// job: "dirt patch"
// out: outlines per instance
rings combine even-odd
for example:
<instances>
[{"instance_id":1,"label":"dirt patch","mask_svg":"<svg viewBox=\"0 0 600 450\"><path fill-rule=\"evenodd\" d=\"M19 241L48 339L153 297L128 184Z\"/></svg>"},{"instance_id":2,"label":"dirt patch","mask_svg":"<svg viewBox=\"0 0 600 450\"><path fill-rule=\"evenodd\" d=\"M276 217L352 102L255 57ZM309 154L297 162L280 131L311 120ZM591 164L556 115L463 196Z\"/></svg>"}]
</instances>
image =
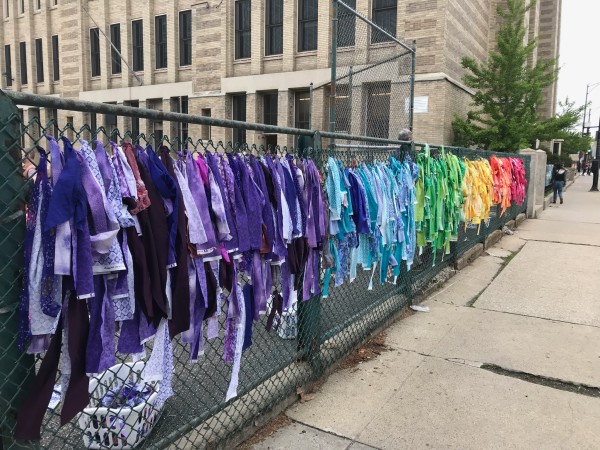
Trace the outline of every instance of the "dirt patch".
<instances>
[{"instance_id":1,"label":"dirt patch","mask_svg":"<svg viewBox=\"0 0 600 450\"><path fill-rule=\"evenodd\" d=\"M341 363L339 367L341 369L347 369L355 367L362 363L376 358L384 352L389 350L388 346L385 343L386 335L384 331L370 339L364 344L356 350L349 354Z\"/></svg>"},{"instance_id":2,"label":"dirt patch","mask_svg":"<svg viewBox=\"0 0 600 450\"><path fill-rule=\"evenodd\" d=\"M271 436L277 431L282 428L291 424L293 421L284 414L280 414L280 415L270 420L265 426L261 428L250 438L235 448L238 450L250 450L256 445L262 442L266 439Z\"/></svg>"}]
</instances>

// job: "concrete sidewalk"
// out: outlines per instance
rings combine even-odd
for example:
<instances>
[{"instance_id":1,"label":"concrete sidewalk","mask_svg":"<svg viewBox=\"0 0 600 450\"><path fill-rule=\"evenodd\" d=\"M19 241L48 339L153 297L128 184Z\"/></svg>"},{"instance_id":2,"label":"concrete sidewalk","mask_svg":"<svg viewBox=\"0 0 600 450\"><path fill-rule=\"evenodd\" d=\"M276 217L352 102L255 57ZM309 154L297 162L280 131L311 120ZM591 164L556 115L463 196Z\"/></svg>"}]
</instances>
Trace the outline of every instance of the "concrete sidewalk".
<instances>
[{"instance_id":1,"label":"concrete sidewalk","mask_svg":"<svg viewBox=\"0 0 600 450\"><path fill-rule=\"evenodd\" d=\"M579 177L565 194L565 204L548 207L539 219L526 221L513 236L506 236L496 246L448 281L444 287L423 304L430 307L430 313L418 313L394 324L386 330L388 349L376 359L333 373L310 402L295 405L285 412L291 422L254 446L255 449L420 449L443 448L476 449L600 449L600 193L590 193L591 178Z\"/></svg>"}]
</instances>

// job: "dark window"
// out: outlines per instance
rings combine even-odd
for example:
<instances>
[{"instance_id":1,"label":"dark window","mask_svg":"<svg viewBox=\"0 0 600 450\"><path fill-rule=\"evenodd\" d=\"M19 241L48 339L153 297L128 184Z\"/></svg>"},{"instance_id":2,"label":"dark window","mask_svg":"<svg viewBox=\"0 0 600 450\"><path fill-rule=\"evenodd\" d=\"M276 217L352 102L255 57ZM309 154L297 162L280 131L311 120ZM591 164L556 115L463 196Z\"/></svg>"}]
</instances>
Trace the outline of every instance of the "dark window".
<instances>
[{"instance_id":1,"label":"dark window","mask_svg":"<svg viewBox=\"0 0 600 450\"><path fill-rule=\"evenodd\" d=\"M110 25L111 52L111 74L120 74L122 70L121 59L120 55L121 49L121 44L120 23Z\"/></svg>"},{"instance_id":2,"label":"dark window","mask_svg":"<svg viewBox=\"0 0 600 450\"><path fill-rule=\"evenodd\" d=\"M52 50L53 72L53 81L59 81L60 77L60 72L59 53L59 49L58 34L51 37L52 43Z\"/></svg>"},{"instance_id":3,"label":"dark window","mask_svg":"<svg viewBox=\"0 0 600 450\"><path fill-rule=\"evenodd\" d=\"M336 99L335 103L336 107L335 116L335 132L351 134L351 93L348 84L336 85Z\"/></svg>"},{"instance_id":4,"label":"dark window","mask_svg":"<svg viewBox=\"0 0 600 450\"><path fill-rule=\"evenodd\" d=\"M355 45L356 21L356 15L343 6L338 6L338 24L337 47L350 47ZM345 0L344 3L353 9L356 9L356 0Z\"/></svg>"},{"instance_id":5,"label":"dark window","mask_svg":"<svg viewBox=\"0 0 600 450\"><path fill-rule=\"evenodd\" d=\"M10 17L10 5L11 1L9 0L4 0L4 8L5 16L6 18Z\"/></svg>"},{"instance_id":6,"label":"dark window","mask_svg":"<svg viewBox=\"0 0 600 450\"><path fill-rule=\"evenodd\" d=\"M4 73L6 81L6 86L8 87L12 86L13 79L12 76L11 50L10 45L5 45L4 48L4 57L5 71Z\"/></svg>"},{"instance_id":7,"label":"dark window","mask_svg":"<svg viewBox=\"0 0 600 450\"><path fill-rule=\"evenodd\" d=\"M263 97L264 123L270 125L277 125L278 117L278 95L277 91L272 93L264 93Z\"/></svg>"},{"instance_id":8,"label":"dark window","mask_svg":"<svg viewBox=\"0 0 600 450\"><path fill-rule=\"evenodd\" d=\"M43 57L42 39L38 37L35 41L35 47L36 69L36 79L38 83L44 83Z\"/></svg>"},{"instance_id":9,"label":"dark window","mask_svg":"<svg viewBox=\"0 0 600 450\"><path fill-rule=\"evenodd\" d=\"M203 139L210 140L211 138L211 126L209 125L202 125L201 128L201 138ZM201 111L201 115L205 117L211 117L211 109L209 108L203 108Z\"/></svg>"},{"instance_id":10,"label":"dark window","mask_svg":"<svg viewBox=\"0 0 600 450\"><path fill-rule=\"evenodd\" d=\"M19 50L20 70L21 72L20 77L22 85L26 85L28 82L27 68L26 49L26 42L19 42Z\"/></svg>"},{"instance_id":11,"label":"dark window","mask_svg":"<svg viewBox=\"0 0 600 450\"><path fill-rule=\"evenodd\" d=\"M246 121L246 94L242 94L240 95L235 95L232 97L233 103L233 120L242 121L242 122ZM242 144L246 142L246 130L241 128L233 128L233 144Z\"/></svg>"},{"instance_id":12,"label":"dark window","mask_svg":"<svg viewBox=\"0 0 600 450\"><path fill-rule=\"evenodd\" d=\"M89 127L90 125L90 131L92 135L91 138L95 137L94 136L94 132L95 134L97 130L97 117L96 113L90 113L90 122Z\"/></svg>"},{"instance_id":13,"label":"dark window","mask_svg":"<svg viewBox=\"0 0 600 450\"><path fill-rule=\"evenodd\" d=\"M167 15L155 16L155 43L156 47L155 51L156 65L156 69L167 68Z\"/></svg>"},{"instance_id":14,"label":"dark window","mask_svg":"<svg viewBox=\"0 0 600 450\"><path fill-rule=\"evenodd\" d=\"M46 132L48 132L54 136L57 137L59 134L58 123L58 111L59 110L50 108L51 109L47 109L47 116L48 120L47 124L47 128Z\"/></svg>"},{"instance_id":15,"label":"dark window","mask_svg":"<svg viewBox=\"0 0 600 450\"><path fill-rule=\"evenodd\" d=\"M41 0L36 0L36 10L40 10L41 8Z\"/></svg>"},{"instance_id":16,"label":"dark window","mask_svg":"<svg viewBox=\"0 0 600 450\"><path fill-rule=\"evenodd\" d=\"M142 71L144 68L143 41L143 21L140 19L132 21L132 40L133 62L133 71Z\"/></svg>"},{"instance_id":17,"label":"dark window","mask_svg":"<svg viewBox=\"0 0 600 450\"><path fill-rule=\"evenodd\" d=\"M295 127L302 129L310 129L310 91L297 91L295 94Z\"/></svg>"},{"instance_id":18,"label":"dark window","mask_svg":"<svg viewBox=\"0 0 600 450\"><path fill-rule=\"evenodd\" d=\"M24 14L25 8L25 0L19 0L19 12L20 14Z\"/></svg>"},{"instance_id":19,"label":"dark window","mask_svg":"<svg viewBox=\"0 0 600 450\"><path fill-rule=\"evenodd\" d=\"M298 47L298 51L302 52L305 51L317 50L318 10L318 0L299 0L299 10L298 17L299 24Z\"/></svg>"},{"instance_id":20,"label":"dark window","mask_svg":"<svg viewBox=\"0 0 600 450\"><path fill-rule=\"evenodd\" d=\"M171 122L171 133L172 137L178 137L180 144L179 149L187 148L187 140L189 136L189 123ZM178 113L187 114L189 110L188 106L189 102L187 96L183 96L179 97L171 97L171 110Z\"/></svg>"},{"instance_id":21,"label":"dark window","mask_svg":"<svg viewBox=\"0 0 600 450\"><path fill-rule=\"evenodd\" d=\"M131 120L130 124L131 124L130 128L131 136L132 141L136 141L140 133L139 123L139 117L131 117L130 120ZM127 101L129 102L125 102L126 106L135 107L139 107L139 101Z\"/></svg>"},{"instance_id":22,"label":"dark window","mask_svg":"<svg viewBox=\"0 0 600 450\"><path fill-rule=\"evenodd\" d=\"M265 55L275 55L283 53L283 0L268 0L266 7L266 38Z\"/></svg>"},{"instance_id":23,"label":"dark window","mask_svg":"<svg viewBox=\"0 0 600 450\"><path fill-rule=\"evenodd\" d=\"M390 99L390 90L391 86L389 82L386 83L380 83L376 85L368 86L367 91L367 120L366 135L372 137L389 138Z\"/></svg>"},{"instance_id":24,"label":"dark window","mask_svg":"<svg viewBox=\"0 0 600 450\"><path fill-rule=\"evenodd\" d=\"M374 23L393 36L397 35L396 34L397 6L397 0L374 0L373 5L373 10L372 19ZM388 42L391 41L390 37L376 30L373 30L371 40L372 43Z\"/></svg>"},{"instance_id":25,"label":"dark window","mask_svg":"<svg viewBox=\"0 0 600 450\"><path fill-rule=\"evenodd\" d=\"M251 0L236 0L235 5L235 59L250 58L251 54Z\"/></svg>"},{"instance_id":26,"label":"dark window","mask_svg":"<svg viewBox=\"0 0 600 450\"><path fill-rule=\"evenodd\" d=\"M91 65L91 76L93 77L100 76L101 72L100 65L100 49L99 28L91 28L90 31L90 43Z\"/></svg>"},{"instance_id":27,"label":"dark window","mask_svg":"<svg viewBox=\"0 0 600 450\"><path fill-rule=\"evenodd\" d=\"M179 66L187 66L192 64L192 14L191 10L179 12L179 59L180 57Z\"/></svg>"},{"instance_id":28,"label":"dark window","mask_svg":"<svg viewBox=\"0 0 600 450\"><path fill-rule=\"evenodd\" d=\"M112 134L117 132L117 116L112 114L105 114L104 117L104 126L111 140L116 141L117 139L116 135ZM111 104L116 104L114 103L108 103Z\"/></svg>"},{"instance_id":29,"label":"dark window","mask_svg":"<svg viewBox=\"0 0 600 450\"><path fill-rule=\"evenodd\" d=\"M58 0L53 0L53 5L56 6L58 5Z\"/></svg>"}]
</instances>

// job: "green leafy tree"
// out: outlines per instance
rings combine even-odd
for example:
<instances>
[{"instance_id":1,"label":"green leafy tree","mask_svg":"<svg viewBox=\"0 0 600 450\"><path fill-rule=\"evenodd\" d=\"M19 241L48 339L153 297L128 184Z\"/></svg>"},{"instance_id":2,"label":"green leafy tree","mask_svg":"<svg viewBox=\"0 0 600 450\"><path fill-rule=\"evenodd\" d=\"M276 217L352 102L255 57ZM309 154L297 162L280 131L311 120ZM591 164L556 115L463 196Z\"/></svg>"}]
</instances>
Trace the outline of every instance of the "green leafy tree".
<instances>
[{"instance_id":1,"label":"green leafy tree","mask_svg":"<svg viewBox=\"0 0 600 450\"><path fill-rule=\"evenodd\" d=\"M568 96L564 102L559 101L559 106L561 110L558 116L564 118L568 117L570 121L570 125L558 131L553 137L556 139L563 139L562 152L566 154L573 154L581 151L585 151L592 146L593 137L584 135L580 131L576 131L575 126L582 120L585 107L584 106L578 107L575 106L575 102L569 101Z\"/></svg>"},{"instance_id":2,"label":"green leafy tree","mask_svg":"<svg viewBox=\"0 0 600 450\"><path fill-rule=\"evenodd\" d=\"M506 0L505 8L498 6L497 10L501 23L497 36L498 49L491 52L487 61L481 64L471 57L463 57L462 66L470 72L464 77L465 84L474 90L473 103L476 109L469 112L466 119L457 116L453 122L456 145L476 145L491 150L515 151L529 146L537 139L543 140L553 138L552 134L559 130L567 128L573 119L573 112L541 121L537 113L537 108L542 98L544 88L550 85L556 80L558 72L556 61L538 59L535 65L530 63L532 55L538 43L535 39L525 43L527 31L525 24L525 14L536 3L523 0Z\"/></svg>"}]
</instances>

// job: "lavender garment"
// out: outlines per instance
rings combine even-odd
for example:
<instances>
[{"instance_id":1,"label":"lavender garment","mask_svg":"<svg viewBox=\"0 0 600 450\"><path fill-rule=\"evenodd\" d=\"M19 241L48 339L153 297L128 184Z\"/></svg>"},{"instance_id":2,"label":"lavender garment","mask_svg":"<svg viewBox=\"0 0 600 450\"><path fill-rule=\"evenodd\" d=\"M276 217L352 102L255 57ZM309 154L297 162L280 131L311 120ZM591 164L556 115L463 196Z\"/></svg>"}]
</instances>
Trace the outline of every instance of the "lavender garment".
<instances>
[{"instance_id":1,"label":"lavender garment","mask_svg":"<svg viewBox=\"0 0 600 450\"><path fill-rule=\"evenodd\" d=\"M273 253L277 256L276 260L280 260L286 256L287 256L287 247L283 237L283 205L278 203L278 207L274 209L274 221L275 219L274 227L275 229L273 247ZM275 165L271 158L266 158L266 163L273 180L274 190L274 194L277 199L280 199L282 195L279 179Z\"/></svg>"},{"instance_id":2,"label":"lavender garment","mask_svg":"<svg viewBox=\"0 0 600 450\"><path fill-rule=\"evenodd\" d=\"M295 184L286 160L281 163L282 168L282 172L285 182L284 192L290 211L293 228L293 236L298 238L301 234L301 228L298 197Z\"/></svg>"},{"instance_id":3,"label":"lavender garment","mask_svg":"<svg viewBox=\"0 0 600 450\"><path fill-rule=\"evenodd\" d=\"M48 272L53 262L54 254L49 254L53 240L50 236L45 236L47 243L42 244L42 225L47 214L51 191L50 185L47 174L47 161L43 149L40 153L40 161L37 175L26 218L26 230L24 246L25 251L24 260L25 267L23 288L21 293L18 311L19 318L18 337L18 347L25 351L33 335L48 335L54 330L60 305L56 304L52 295L55 277L53 271ZM46 310L54 315L44 314L44 299L52 302L45 305ZM42 282L46 287L46 293L42 287ZM45 235L53 230L48 230L43 234Z\"/></svg>"},{"instance_id":4,"label":"lavender garment","mask_svg":"<svg viewBox=\"0 0 600 450\"><path fill-rule=\"evenodd\" d=\"M189 154L188 159L185 163L185 170L187 177L188 186L202 222L206 238L206 242L196 245L196 249L197 255L208 258L214 257L218 255L218 247L213 225L211 219L205 188L197 165Z\"/></svg>"},{"instance_id":5,"label":"lavender garment","mask_svg":"<svg viewBox=\"0 0 600 450\"><path fill-rule=\"evenodd\" d=\"M302 194L304 187L304 182L303 175L299 168L295 165L293 157L289 155L287 157L287 161L289 165L292 178L296 191L298 202L299 211L300 219L300 232L303 237L306 233L306 226L307 216L306 207L304 203L304 199Z\"/></svg>"},{"instance_id":6,"label":"lavender garment","mask_svg":"<svg viewBox=\"0 0 600 450\"><path fill-rule=\"evenodd\" d=\"M178 183L180 187L182 199L184 204L187 218L188 232L189 242L194 245L199 245L207 242L207 237L203 223L198 209L189 188L187 177L186 179L187 172L182 172L177 165L174 165L174 172Z\"/></svg>"},{"instance_id":7,"label":"lavender garment","mask_svg":"<svg viewBox=\"0 0 600 450\"><path fill-rule=\"evenodd\" d=\"M123 255L118 242L117 237L119 226L115 213L105 193L106 189L101 171L94 153L86 141L82 140L81 154L83 158L82 171L82 180L87 196L92 222L91 244L94 258L93 269L94 275L105 274L125 270Z\"/></svg>"},{"instance_id":8,"label":"lavender garment","mask_svg":"<svg viewBox=\"0 0 600 450\"><path fill-rule=\"evenodd\" d=\"M243 191L245 200L248 224L250 248L250 250L260 250L262 242L262 210L265 200L257 186L251 178L249 171L244 162L238 154L236 159L241 179L241 187Z\"/></svg>"},{"instance_id":9,"label":"lavender garment","mask_svg":"<svg viewBox=\"0 0 600 450\"><path fill-rule=\"evenodd\" d=\"M206 162L210 170L209 175L209 180L211 183L211 204L219 233L217 237L219 241L223 243L228 251L237 247L232 242L232 237L231 230L235 228L235 224L233 218L228 202L225 201L226 193L223 180L221 177L216 157L210 151L205 153ZM211 181L211 174L213 178Z\"/></svg>"},{"instance_id":10,"label":"lavender garment","mask_svg":"<svg viewBox=\"0 0 600 450\"><path fill-rule=\"evenodd\" d=\"M224 243L228 253L237 252L239 249L238 227L235 206L235 185L233 173L230 167L227 163L223 155L219 155L218 163L219 173L222 182L224 203L226 203L225 207L226 215L228 212L230 219L230 228L231 240Z\"/></svg>"},{"instance_id":11,"label":"lavender garment","mask_svg":"<svg viewBox=\"0 0 600 450\"><path fill-rule=\"evenodd\" d=\"M269 198L267 185L262 167L262 163L257 160L256 158L252 157L251 164L253 170L254 180L263 195L262 219L266 232L266 243L268 247L268 253L261 249L261 253L271 254L275 237L275 225L273 219L273 207Z\"/></svg>"},{"instance_id":12,"label":"lavender garment","mask_svg":"<svg viewBox=\"0 0 600 450\"><path fill-rule=\"evenodd\" d=\"M232 373L226 396L227 401L237 396L237 389L239 382L239 374L241 363L241 358L245 339L246 315L246 311L243 293L239 283L235 282L232 291L229 296L227 324L228 333L225 339L225 350L224 357L226 361L233 361ZM234 279L237 279L237 270L234 265ZM228 314L231 310L231 315Z\"/></svg>"},{"instance_id":13,"label":"lavender garment","mask_svg":"<svg viewBox=\"0 0 600 450\"><path fill-rule=\"evenodd\" d=\"M250 231L248 221L248 215L241 180L240 172L238 168L238 162L232 155L227 154L230 171L228 175L233 177L227 182L234 185L234 198L235 204L232 210L235 211L236 222L238 234L238 252L243 253L250 250Z\"/></svg>"},{"instance_id":14,"label":"lavender garment","mask_svg":"<svg viewBox=\"0 0 600 450\"><path fill-rule=\"evenodd\" d=\"M74 232L70 234L71 242L67 243L56 240L55 255L57 261L71 260L77 298L86 298L93 295L93 279L91 246L87 218L87 197L82 181L82 165L68 138L62 137L64 148L64 166L56 183L50 203L44 229L48 230L71 220L71 228Z\"/></svg>"},{"instance_id":15,"label":"lavender garment","mask_svg":"<svg viewBox=\"0 0 600 450\"><path fill-rule=\"evenodd\" d=\"M88 311L90 319L90 326L87 343L85 368L87 375L97 374L109 368L115 364L115 350L114 346L115 326L115 322L114 311L106 287L106 281L104 276L95 276L94 279L96 296L88 299Z\"/></svg>"},{"instance_id":16,"label":"lavender garment","mask_svg":"<svg viewBox=\"0 0 600 450\"><path fill-rule=\"evenodd\" d=\"M60 275L71 275L72 265L71 256L71 245L72 233L70 220L57 225L55 239L56 243L55 248L55 274ZM58 143L53 136L45 135L49 142L50 156L51 160L52 186L54 187L58 181L64 165L64 159ZM66 251L61 251L62 248Z\"/></svg>"},{"instance_id":17,"label":"lavender garment","mask_svg":"<svg viewBox=\"0 0 600 450\"><path fill-rule=\"evenodd\" d=\"M101 142L97 142L95 154L96 158L104 184L107 199L114 215L115 215L120 227L125 228L134 226L134 222L133 218L123 203L120 190L119 180L115 166L102 146Z\"/></svg>"}]
</instances>

